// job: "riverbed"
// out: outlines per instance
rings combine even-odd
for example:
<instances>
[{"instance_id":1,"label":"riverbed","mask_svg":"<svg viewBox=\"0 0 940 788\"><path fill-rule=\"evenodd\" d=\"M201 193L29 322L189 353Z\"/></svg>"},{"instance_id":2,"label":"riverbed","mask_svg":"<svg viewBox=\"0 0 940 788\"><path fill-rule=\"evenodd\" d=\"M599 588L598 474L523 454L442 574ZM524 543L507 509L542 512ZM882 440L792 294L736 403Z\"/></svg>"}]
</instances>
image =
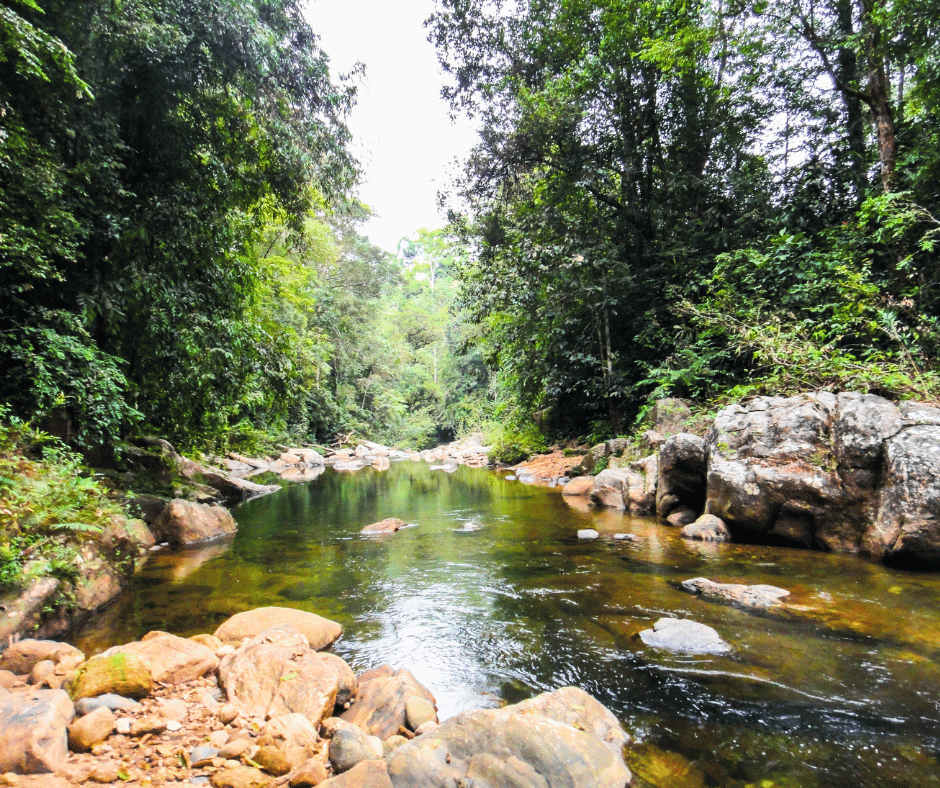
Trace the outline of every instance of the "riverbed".
<instances>
[{"instance_id":1,"label":"riverbed","mask_svg":"<svg viewBox=\"0 0 940 788\"><path fill-rule=\"evenodd\" d=\"M507 480L495 472L462 467L451 473L420 463L400 462L383 471L334 472L235 507L239 531L233 541L178 553L155 553L135 578L131 591L81 632L76 645L90 654L158 628L182 635L210 632L234 612L265 605L295 606L341 622L346 634L332 649L358 672L385 663L410 669L436 696L441 720L468 709L497 706L565 685L581 686L614 711L635 741L630 760L640 788L875 786L940 786L940 575L893 569L846 556L775 547L688 542L656 520L573 504L556 490ZM686 617L713 627L733 646L728 656L679 656L645 647L636 635L663 616ZM787 615L754 613L690 596L678 584L693 576L723 582L768 583L792 591ZM363 538L360 528L388 516L410 523L397 534ZM597 529L598 539L578 539L578 530Z\"/></svg>"}]
</instances>

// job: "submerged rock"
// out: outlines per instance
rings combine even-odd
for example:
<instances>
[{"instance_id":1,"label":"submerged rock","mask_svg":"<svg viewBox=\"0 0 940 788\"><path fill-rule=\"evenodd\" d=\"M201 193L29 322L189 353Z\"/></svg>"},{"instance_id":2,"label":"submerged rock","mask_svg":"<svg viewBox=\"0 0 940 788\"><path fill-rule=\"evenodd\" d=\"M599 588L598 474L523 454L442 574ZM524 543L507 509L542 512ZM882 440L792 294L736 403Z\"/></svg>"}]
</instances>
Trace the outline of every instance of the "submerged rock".
<instances>
[{"instance_id":1,"label":"submerged rock","mask_svg":"<svg viewBox=\"0 0 940 788\"><path fill-rule=\"evenodd\" d=\"M764 609L779 606L782 599L790 595L788 590L765 584L748 585L744 584L720 584L705 578L694 578L682 582L681 587L690 593L699 595L706 599L724 602L742 607Z\"/></svg>"},{"instance_id":2,"label":"submerged rock","mask_svg":"<svg viewBox=\"0 0 940 788\"><path fill-rule=\"evenodd\" d=\"M394 533L407 526L406 522L397 518L387 518L378 522L365 526L360 533L365 534L375 534Z\"/></svg>"},{"instance_id":3,"label":"submerged rock","mask_svg":"<svg viewBox=\"0 0 940 788\"><path fill-rule=\"evenodd\" d=\"M703 624L685 619L662 618L655 623L652 629L642 630L639 635L643 643L649 646L679 653L694 654L724 654L731 651L731 646L722 639L716 630Z\"/></svg>"}]
</instances>

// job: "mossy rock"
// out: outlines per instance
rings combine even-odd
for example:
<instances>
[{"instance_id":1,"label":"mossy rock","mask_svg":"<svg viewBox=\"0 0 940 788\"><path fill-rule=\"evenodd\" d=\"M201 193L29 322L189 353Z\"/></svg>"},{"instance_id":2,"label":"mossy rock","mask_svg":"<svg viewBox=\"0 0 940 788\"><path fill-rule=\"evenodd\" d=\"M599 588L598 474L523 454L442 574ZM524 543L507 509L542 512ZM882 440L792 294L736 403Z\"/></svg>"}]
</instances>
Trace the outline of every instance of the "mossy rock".
<instances>
[{"instance_id":1,"label":"mossy rock","mask_svg":"<svg viewBox=\"0 0 940 788\"><path fill-rule=\"evenodd\" d=\"M64 687L73 701L109 693L137 699L148 696L154 688L154 682L149 664L143 660L131 654L120 653L107 656L96 656L86 661L68 679Z\"/></svg>"}]
</instances>

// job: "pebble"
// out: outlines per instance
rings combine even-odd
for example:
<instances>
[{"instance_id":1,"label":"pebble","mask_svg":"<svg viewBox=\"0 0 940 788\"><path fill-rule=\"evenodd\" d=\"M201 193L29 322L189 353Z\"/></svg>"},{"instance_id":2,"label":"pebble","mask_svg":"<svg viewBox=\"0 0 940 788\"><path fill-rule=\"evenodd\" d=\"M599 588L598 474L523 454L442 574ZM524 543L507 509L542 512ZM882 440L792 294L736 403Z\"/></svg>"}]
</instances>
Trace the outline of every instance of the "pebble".
<instances>
[{"instance_id":1,"label":"pebble","mask_svg":"<svg viewBox=\"0 0 940 788\"><path fill-rule=\"evenodd\" d=\"M141 708L141 704L134 700L112 693L109 693L91 698L83 698L77 701L75 705L76 711L79 716L83 716L101 707L106 707L113 711L120 710L132 710Z\"/></svg>"},{"instance_id":2,"label":"pebble","mask_svg":"<svg viewBox=\"0 0 940 788\"><path fill-rule=\"evenodd\" d=\"M178 720L169 720L166 725L166 730L171 732L175 732L180 730L183 728L183 724Z\"/></svg>"},{"instance_id":3,"label":"pebble","mask_svg":"<svg viewBox=\"0 0 940 788\"><path fill-rule=\"evenodd\" d=\"M229 733L223 729L210 734L208 739L209 745L217 748L221 748L229 741L230 737Z\"/></svg>"},{"instance_id":4,"label":"pebble","mask_svg":"<svg viewBox=\"0 0 940 788\"><path fill-rule=\"evenodd\" d=\"M119 718L116 723L116 732L119 734L126 735L130 734L131 728L131 719L127 718Z\"/></svg>"},{"instance_id":5,"label":"pebble","mask_svg":"<svg viewBox=\"0 0 940 788\"><path fill-rule=\"evenodd\" d=\"M188 715L189 709L186 703L179 699L172 699L163 704L160 708L160 712L163 718L169 721L183 720Z\"/></svg>"},{"instance_id":6,"label":"pebble","mask_svg":"<svg viewBox=\"0 0 940 788\"><path fill-rule=\"evenodd\" d=\"M218 711L218 719L224 724L230 724L238 717L238 708L233 704L228 703L221 706Z\"/></svg>"}]
</instances>

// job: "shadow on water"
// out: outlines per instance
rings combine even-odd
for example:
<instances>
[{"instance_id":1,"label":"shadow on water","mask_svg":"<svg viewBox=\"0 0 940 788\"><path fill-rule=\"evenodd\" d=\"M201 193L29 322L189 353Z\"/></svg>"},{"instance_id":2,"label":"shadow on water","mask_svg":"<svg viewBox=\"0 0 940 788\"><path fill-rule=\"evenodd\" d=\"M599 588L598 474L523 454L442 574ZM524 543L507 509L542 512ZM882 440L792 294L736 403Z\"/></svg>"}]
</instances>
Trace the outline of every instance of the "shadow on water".
<instances>
[{"instance_id":1,"label":"shadow on water","mask_svg":"<svg viewBox=\"0 0 940 788\"><path fill-rule=\"evenodd\" d=\"M234 510L240 529L232 542L177 554L157 553L137 576L132 590L82 632L79 645L89 653L160 628L185 635L211 631L234 612L263 605L284 605L313 611L343 623L345 634L333 649L359 671L384 663L410 668L437 696L442 719L467 709L504 704L568 684L582 686L613 710L638 742L629 755L639 786L690 788L697 786L940 786L940 603L940 577L883 567L840 556L766 546L687 543L653 520L569 505L557 491L504 480L495 474L466 468L448 474L419 463L397 463L385 472L325 473L314 480L247 503ZM690 596L676 586L696 575L722 582L769 583L791 589L795 612L788 617L753 614ZM688 617L716 628L734 648L728 656L681 657L645 647L636 635L662 616ZM395 535L364 539L361 527L392 515L410 524ZM601 533L597 540L577 540L577 530L590 527ZM632 533L634 541L613 540L617 533Z\"/></svg>"}]
</instances>

